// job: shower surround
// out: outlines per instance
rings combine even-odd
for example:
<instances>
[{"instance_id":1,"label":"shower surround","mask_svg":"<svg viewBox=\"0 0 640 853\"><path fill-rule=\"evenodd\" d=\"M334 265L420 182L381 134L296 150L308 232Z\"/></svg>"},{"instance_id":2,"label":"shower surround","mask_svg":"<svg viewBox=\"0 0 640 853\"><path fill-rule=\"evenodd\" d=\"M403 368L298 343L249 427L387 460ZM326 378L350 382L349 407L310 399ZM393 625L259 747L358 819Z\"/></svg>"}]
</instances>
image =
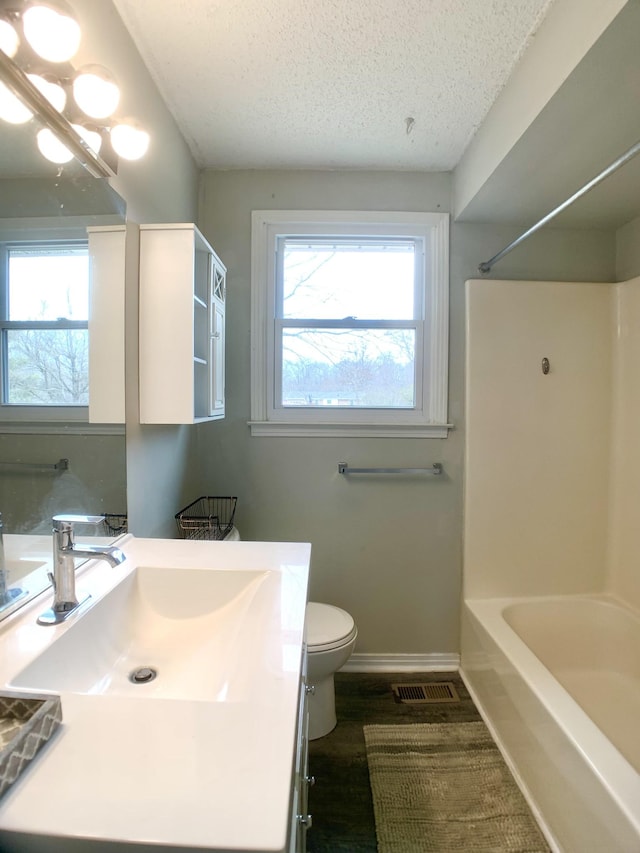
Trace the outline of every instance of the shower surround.
<instances>
[{"instance_id":1,"label":"shower surround","mask_svg":"<svg viewBox=\"0 0 640 853\"><path fill-rule=\"evenodd\" d=\"M640 643L640 573L636 570L640 536L637 520L640 499L640 278L620 283L590 283L472 280L467 282L466 439L462 669L464 677L537 814L554 850L598 853L604 849L632 852L640 848L640 776L619 741L615 744L604 734L611 724L574 686L585 679L623 684L627 702L616 708L616 727L634 723L640 703L640 669L624 666L626 641L614 627L624 621L638 628L635 642ZM540 640L554 631L556 656ZM594 653L606 643L607 655Z\"/></svg>"}]
</instances>

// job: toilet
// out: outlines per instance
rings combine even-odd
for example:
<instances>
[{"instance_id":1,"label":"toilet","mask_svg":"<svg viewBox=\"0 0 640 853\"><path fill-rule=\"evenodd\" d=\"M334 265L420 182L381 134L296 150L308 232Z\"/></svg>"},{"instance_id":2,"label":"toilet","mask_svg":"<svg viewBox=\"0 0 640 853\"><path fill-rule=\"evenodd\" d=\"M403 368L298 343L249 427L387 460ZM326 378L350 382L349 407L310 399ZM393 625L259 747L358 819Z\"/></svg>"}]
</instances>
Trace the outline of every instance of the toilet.
<instances>
[{"instance_id":1,"label":"toilet","mask_svg":"<svg viewBox=\"0 0 640 853\"><path fill-rule=\"evenodd\" d=\"M337 722L335 706L334 673L346 663L354 649L357 636L357 628L351 615L342 609L332 605L308 601L306 610L307 674L307 683L309 687L309 740L317 739L326 735L335 728Z\"/></svg>"},{"instance_id":2,"label":"toilet","mask_svg":"<svg viewBox=\"0 0 640 853\"><path fill-rule=\"evenodd\" d=\"M241 541L240 535L236 527L232 525L232 527L223 538L225 542L226 541Z\"/></svg>"}]
</instances>

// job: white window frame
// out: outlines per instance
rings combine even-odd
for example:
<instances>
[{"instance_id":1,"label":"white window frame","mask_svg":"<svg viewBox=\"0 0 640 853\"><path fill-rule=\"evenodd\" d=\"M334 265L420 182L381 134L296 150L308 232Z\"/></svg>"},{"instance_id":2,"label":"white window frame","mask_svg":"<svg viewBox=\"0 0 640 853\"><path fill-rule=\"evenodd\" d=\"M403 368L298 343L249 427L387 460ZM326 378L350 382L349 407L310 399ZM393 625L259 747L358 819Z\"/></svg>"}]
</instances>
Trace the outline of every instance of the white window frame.
<instances>
[{"instance_id":1,"label":"white window frame","mask_svg":"<svg viewBox=\"0 0 640 853\"><path fill-rule=\"evenodd\" d=\"M251 434L255 436L325 436L446 438L451 425L447 423L449 298L449 214L364 211L331 211L259 210L252 212L252 264L251 281L252 303L251 341ZM416 389L416 407L411 409L322 408L286 407L276 405L276 387L279 359L275 350L276 334L276 253L278 239L284 236L322 236L341 236L410 237L424 242L423 263L416 265L422 277L419 286L422 309L416 336L416 359L420 359L419 385Z\"/></svg>"},{"instance_id":2,"label":"white window frame","mask_svg":"<svg viewBox=\"0 0 640 853\"><path fill-rule=\"evenodd\" d=\"M47 406L16 404L7 404L3 403L6 372L4 360L4 329L17 328L89 329L88 321L48 321L44 322L26 321L10 321L7 317L8 277L8 257L10 249L25 246L46 248L49 243L54 247L89 247L86 238L77 238L73 237L62 239L50 239L46 237L27 241L19 240L0 241L0 346L2 350L0 354L0 432L38 433L42 432L41 424L83 424L82 432L87 432L83 425L88 425L89 405L51 405ZM48 433L52 429L45 428Z\"/></svg>"}]
</instances>

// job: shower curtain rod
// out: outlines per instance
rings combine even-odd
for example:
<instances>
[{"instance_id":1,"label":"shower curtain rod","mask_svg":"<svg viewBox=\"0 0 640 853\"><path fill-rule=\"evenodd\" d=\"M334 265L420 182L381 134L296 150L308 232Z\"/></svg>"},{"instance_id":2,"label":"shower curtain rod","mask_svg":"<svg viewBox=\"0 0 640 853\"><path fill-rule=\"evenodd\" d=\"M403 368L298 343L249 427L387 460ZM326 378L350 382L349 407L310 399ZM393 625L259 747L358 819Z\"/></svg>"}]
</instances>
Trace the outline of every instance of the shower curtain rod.
<instances>
[{"instance_id":1,"label":"shower curtain rod","mask_svg":"<svg viewBox=\"0 0 640 853\"><path fill-rule=\"evenodd\" d=\"M556 216L610 175L619 169L640 152L640 141L638 141L601 172L566 200L545 216L521 235L487 261L480 263L477 270L481 273L488 273L494 264L515 248L526 239L536 232Z\"/></svg>"}]
</instances>

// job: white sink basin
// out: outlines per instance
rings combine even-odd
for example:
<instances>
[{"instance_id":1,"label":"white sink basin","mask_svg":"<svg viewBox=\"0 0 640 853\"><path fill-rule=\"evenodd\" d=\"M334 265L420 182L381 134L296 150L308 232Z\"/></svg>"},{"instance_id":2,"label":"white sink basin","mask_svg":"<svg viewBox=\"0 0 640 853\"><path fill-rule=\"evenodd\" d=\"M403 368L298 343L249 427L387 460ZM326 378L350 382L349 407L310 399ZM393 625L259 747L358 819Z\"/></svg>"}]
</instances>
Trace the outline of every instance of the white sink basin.
<instances>
[{"instance_id":1,"label":"white sink basin","mask_svg":"<svg viewBox=\"0 0 640 853\"><path fill-rule=\"evenodd\" d=\"M213 701L249 701L261 668L264 673L268 644L264 642L268 620L273 618L274 592L277 600L278 575L268 571L230 571L199 568L162 568L139 565L101 599L87 604L69 619L65 632L12 679L11 687L89 694L103 694ZM145 684L130 681L131 672L149 668L158 674Z\"/></svg>"}]
</instances>

